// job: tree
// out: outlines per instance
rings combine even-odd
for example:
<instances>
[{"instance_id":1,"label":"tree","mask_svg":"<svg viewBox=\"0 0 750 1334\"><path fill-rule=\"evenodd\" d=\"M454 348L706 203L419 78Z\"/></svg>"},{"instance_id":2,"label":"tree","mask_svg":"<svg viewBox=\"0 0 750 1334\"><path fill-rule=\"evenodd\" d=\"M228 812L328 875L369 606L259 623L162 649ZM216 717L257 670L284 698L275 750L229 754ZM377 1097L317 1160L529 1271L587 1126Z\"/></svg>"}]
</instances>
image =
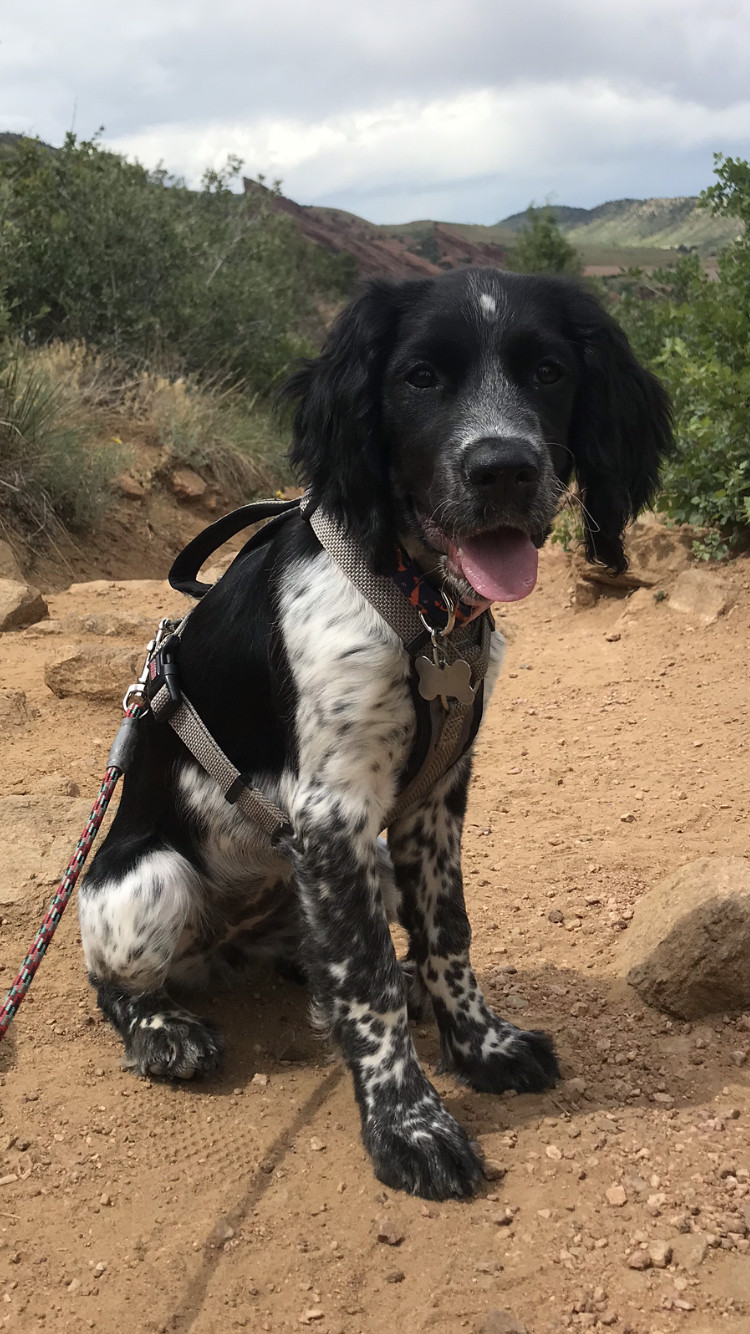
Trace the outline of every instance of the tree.
<instances>
[{"instance_id":1,"label":"tree","mask_svg":"<svg viewBox=\"0 0 750 1334\"><path fill-rule=\"evenodd\" d=\"M509 266L513 271L540 274L560 274L581 275L582 265L578 251L569 243L561 232L553 211L549 205L538 207L531 204L527 211L527 221L510 255Z\"/></svg>"}]
</instances>

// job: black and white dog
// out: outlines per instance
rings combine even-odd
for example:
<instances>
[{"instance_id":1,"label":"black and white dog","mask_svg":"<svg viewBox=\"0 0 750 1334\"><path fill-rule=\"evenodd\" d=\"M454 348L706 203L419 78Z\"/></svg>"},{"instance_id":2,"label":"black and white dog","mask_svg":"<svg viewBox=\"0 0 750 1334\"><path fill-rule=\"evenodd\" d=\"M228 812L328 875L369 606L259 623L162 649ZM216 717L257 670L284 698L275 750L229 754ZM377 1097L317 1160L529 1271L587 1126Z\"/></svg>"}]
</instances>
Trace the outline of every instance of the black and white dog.
<instances>
[{"instance_id":1,"label":"black and white dog","mask_svg":"<svg viewBox=\"0 0 750 1334\"><path fill-rule=\"evenodd\" d=\"M466 1135L444 1106L417 1061L407 1019L407 978L392 945L387 919L396 912L410 935L411 969L435 1008L445 1066L477 1091L544 1090L558 1075L551 1040L543 1033L521 1031L489 1010L472 969L459 853L471 758L460 760L415 813L390 825L386 855L379 838L412 747L415 719L404 645L325 551L304 519L295 515L261 549L235 564L191 614L179 651L180 678L185 692L236 767L291 815L293 839L273 850L200 769L168 726L146 718L116 818L80 892L80 920L87 967L102 1009L124 1039L127 1062L142 1074L183 1078L214 1069L221 1051L215 1031L173 1002L169 985L207 980L214 966L260 954L299 963L309 982L317 1012L337 1040L353 1077L366 1147L382 1182L436 1200L474 1191L482 1169ZM668 402L658 382L637 363L622 331L587 291L561 280L471 268L429 280L371 283L334 325L322 354L294 375L286 391L296 403L292 460L316 503L352 534L374 569L388 573L397 541L449 593L480 606L524 597L534 585L537 557L573 473L582 499L587 556L617 570L624 568L622 529L652 495L671 438ZM497 635L487 687L500 664L502 641Z\"/></svg>"}]
</instances>

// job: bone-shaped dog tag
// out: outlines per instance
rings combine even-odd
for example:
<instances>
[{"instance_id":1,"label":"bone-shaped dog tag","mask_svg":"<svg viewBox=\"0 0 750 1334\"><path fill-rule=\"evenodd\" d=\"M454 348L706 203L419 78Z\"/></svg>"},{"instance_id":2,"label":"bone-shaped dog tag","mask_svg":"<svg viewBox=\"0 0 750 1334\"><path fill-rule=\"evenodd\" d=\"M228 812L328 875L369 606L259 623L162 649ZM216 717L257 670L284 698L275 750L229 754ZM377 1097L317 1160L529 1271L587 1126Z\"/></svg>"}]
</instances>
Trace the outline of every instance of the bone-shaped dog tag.
<instances>
[{"instance_id":1,"label":"bone-shaped dog tag","mask_svg":"<svg viewBox=\"0 0 750 1334\"><path fill-rule=\"evenodd\" d=\"M438 665L423 655L416 659L416 668L419 680L418 689L421 696L428 701L441 697L445 699L454 698L460 703L467 706L474 702L476 687L471 687L471 668L468 662L460 658L449 665L445 663Z\"/></svg>"}]
</instances>

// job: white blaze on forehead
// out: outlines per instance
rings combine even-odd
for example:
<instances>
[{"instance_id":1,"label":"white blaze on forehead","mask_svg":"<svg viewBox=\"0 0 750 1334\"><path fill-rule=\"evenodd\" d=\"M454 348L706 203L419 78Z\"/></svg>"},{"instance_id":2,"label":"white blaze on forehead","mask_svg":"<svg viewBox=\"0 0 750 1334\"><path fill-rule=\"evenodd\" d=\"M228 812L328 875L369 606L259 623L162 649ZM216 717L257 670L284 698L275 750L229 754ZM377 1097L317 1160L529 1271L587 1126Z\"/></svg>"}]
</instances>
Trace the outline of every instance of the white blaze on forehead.
<instances>
[{"instance_id":1,"label":"white blaze on forehead","mask_svg":"<svg viewBox=\"0 0 750 1334\"><path fill-rule=\"evenodd\" d=\"M497 305L495 297L486 293L482 293L479 299L482 312L486 319L491 319L497 312Z\"/></svg>"}]
</instances>

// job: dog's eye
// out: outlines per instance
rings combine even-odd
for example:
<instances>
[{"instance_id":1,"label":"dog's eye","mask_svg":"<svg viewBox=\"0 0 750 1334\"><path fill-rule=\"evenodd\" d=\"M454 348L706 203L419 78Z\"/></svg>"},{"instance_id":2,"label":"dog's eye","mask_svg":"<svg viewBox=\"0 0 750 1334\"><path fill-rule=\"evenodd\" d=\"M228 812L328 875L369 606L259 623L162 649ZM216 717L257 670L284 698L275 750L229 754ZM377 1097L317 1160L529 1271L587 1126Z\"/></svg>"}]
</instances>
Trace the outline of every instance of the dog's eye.
<instances>
[{"instance_id":1,"label":"dog's eye","mask_svg":"<svg viewBox=\"0 0 750 1334\"><path fill-rule=\"evenodd\" d=\"M433 368L424 362L413 367L405 376L406 382L413 387L420 389L428 389L436 386L438 382L437 376Z\"/></svg>"},{"instance_id":2,"label":"dog's eye","mask_svg":"<svg viewBox=\"0 0 750 1334\"><path fill-rule=\"evenodd\" d=\"M562 376L564 372L562 366L551 360L544 360L537 365L534 373L534 377L539 384L546 385L557 382Z\"/></svg>"}]
</instances>

